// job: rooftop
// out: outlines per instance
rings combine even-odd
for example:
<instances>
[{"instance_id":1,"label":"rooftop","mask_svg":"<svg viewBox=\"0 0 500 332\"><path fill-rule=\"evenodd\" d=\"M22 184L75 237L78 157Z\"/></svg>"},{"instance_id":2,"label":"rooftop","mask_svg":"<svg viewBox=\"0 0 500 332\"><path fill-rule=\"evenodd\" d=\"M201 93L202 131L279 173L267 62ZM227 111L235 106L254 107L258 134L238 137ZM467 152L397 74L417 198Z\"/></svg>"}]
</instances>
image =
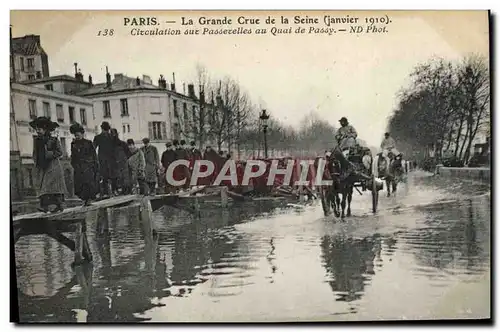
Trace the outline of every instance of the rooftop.
<instances>
[{"instance_id":1,"label":"rooftop","mask_svg":"<svg viewBox=\"0 0 500 332\"><path fill-rule=\"evenodd\" d=\"M14 54L18 54L26 56L31 56L41 54L46 54L42 47L40 41L40 35L25 35L27 36L12 38L12 51Z\"/></svg>"},{"instance_id":2,"label":"rooftop","mask_svg":"<svg viewBox=\"0 0 500 332\"><path fill-rule=\"evenodd\" d=\"M29 80L21 82L23 84L33 84L49 82L60 81L66 81L84 83L89 83L87 82L83 82L72 76L66 75L58 75L54 76L51 76L33 80Z\"/></svg>"}]
</instances>

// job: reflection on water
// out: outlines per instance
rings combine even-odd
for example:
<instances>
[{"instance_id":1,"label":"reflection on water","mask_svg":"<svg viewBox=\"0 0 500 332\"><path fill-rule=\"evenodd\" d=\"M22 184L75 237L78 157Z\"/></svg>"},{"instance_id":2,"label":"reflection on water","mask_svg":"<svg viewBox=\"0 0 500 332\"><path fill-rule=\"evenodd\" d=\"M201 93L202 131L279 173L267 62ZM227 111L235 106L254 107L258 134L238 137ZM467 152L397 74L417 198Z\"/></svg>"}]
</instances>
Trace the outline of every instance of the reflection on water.
<instances>
[{"instance_id":1,"label":"reflection on water","mask_svg":"<svg viewBox=\"0 0 500 332\"><path fill-rule=\"evenodd\" d=\"M480 297L483 287L489 292L489 281L484 287L484 276L490 272L490 196L482 196L468 200L406 210L388 210L378 216L365 215L360 208L368 198L364 196L353 201L353 213L358 216L341 223L322 217L321 207L308 207L304 211L284 210L276 211L270 206L262 206L204 211L199 219L182 212L165 208L154 213L158 234L152 239L144 239L138 227L138 216L128 209L114 211L110 233L99 237L94 233L95 225L89 225L89 239L94 258L94 263L71 270L72 252L46 236L22 237L16 245L17 280L21 321L31 322L198 321L321 320L412 318L489 317L489 298ZM422 201L417 196L423 192L413 190L400 202ZM430 187L423 179L418 185ZM391 201L381 203L391 207Z\"/></svg>"}]
</instances>

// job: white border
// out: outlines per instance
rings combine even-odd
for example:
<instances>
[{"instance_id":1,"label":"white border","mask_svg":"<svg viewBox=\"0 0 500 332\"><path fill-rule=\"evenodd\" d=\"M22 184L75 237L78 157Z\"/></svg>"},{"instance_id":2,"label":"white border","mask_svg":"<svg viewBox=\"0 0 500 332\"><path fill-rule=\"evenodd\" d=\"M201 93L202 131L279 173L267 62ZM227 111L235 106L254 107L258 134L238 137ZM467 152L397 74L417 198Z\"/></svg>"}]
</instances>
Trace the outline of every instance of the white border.
<instances>
[{"instance_id":1,"label":"white border","mask_svg":"<svg viewBox=\"0 0 500 332\"><path fill-rule=\"evenodd\" d=\"M10 21L10 9L131 9L139 9L136 5L141 4L143 9L262 9L379 9L491 9L498 14L498 1L489 1L479 0L463 2L451 1L422 0L413 2L405 1L367 1L354 0L337 3L316 0L300 1L289 1L278 4L268 0L227 1L213 0L208 3L204 1L180 1L176 3L160 1L143 0L139 2L135 1L116 1L88 0L79 3L54 1L48 0L42 2L34 1L19 1L12 2L2 2L1 6L6 8L2 12L2 22ZM3 85L1 98L4 106L3 119L4 130L0 130L2 146L5 150L2 155L7 156L7 152L10 132L7 121L9 100L8 92L9 88L7 78L9 74L7 70L8 54L7 50L1 54L3 59L0 63L4 64L0 69L4 73L1 83ZM1 243L10 243L8 226L9 222L8 216L9 210L9 193L6 183L9 182L8 162L0 163L1 169L0 174L4 180L5 185L1 187L2 193L1 207L2 213L5 217L4 224L5 230L0 233L4 239ZM15 325L8 323L10 306L9 297L9 276L5 267L0 297L3 301L0 310L2 317L1 321L8 330L13 329ZM10 267L10 249L3 248L1 257L0 266ZM9 47L7 24L3 24L3 45ZM495 53L498 57L498 43L497 36L495 33ZM332 329L346 328L341 326L321 327ZM160 326L158 328L178 329L179 328ZM438 328L425 327L421 326L427 330L433 330ZM498 84L495 90L495 96L498 97ZM499 121L497 116L495 122L495 128ZM496 263L498 263L497 255L495 255ZM495 148L495 156L498 150ZM384 325L378 328L386 328ZM492 238L492 243L496 242Z\"/></svg>"}]
</instances>

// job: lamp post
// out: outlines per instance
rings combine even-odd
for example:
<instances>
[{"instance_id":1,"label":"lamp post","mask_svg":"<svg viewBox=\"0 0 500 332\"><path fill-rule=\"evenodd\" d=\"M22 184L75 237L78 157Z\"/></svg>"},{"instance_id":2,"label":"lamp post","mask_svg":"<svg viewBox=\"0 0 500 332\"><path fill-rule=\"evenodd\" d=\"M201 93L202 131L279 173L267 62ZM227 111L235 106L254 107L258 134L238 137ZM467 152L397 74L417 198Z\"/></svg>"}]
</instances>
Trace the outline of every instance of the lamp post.
<instances>
[{"instance_id":1,"label":"lamp post","mask_svg":"<svg viewBox=\"0 0 500 332\"><path fill-rule=\"evenodd\" d=\"M268 125L267 124L267 120L269 119L269 115L268 115L266 110L264 109L263 109L259 117L262 122L263 131L264 135L264 150L266 160L268 157L267 136L267 129Z\"/></svg>"}]
</instances>

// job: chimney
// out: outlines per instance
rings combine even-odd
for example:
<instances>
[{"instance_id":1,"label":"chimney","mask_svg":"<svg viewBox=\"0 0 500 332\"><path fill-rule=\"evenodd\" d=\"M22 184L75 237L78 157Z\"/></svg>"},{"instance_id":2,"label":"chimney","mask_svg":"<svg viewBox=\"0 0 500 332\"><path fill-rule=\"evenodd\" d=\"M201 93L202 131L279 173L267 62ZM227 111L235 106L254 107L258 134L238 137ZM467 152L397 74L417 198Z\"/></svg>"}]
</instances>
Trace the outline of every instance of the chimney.
<instances>
[{"instance_id":1,"label":"chimney","mask_svg":"<svg viewBox=\"0 0 500 332\"><path fill-rule=\"evenodd\" d=\"M75 74L75 78L78 78L78 68L77 67L78 65L75 61L74 66Z\"/></svg>"},{"instance_id":2,"label":"chimney","mask_svg":"<svg viewBox=\"0 0 500 332\"><path fill-rule=\"evenodd\" d=\"M163 75L160 75L160 77L158 81L158 86L162 89L167 89L167 85L166 80L165 80Z\"/></svg>"},{"instance_id":3,"label":"chimney","mask_svg":"<svg viewBox=\"0 0 500 332\"><path fill-rule=\"evenodd\" d=\"M141 82L139 77L137 77L136 80L136 85L139 86L141 85Z\"/></svg>"},{"instance_id":4,"label":"chimney","mask_svg":"<svg viewBox=\"0 0 500 332\"><path fill-rule=\"evenodd\" d=\"M183 85L183 94L186 95L186 86L184 82Z\"/></svg>"},{"instance_id":5,"label":"chimney","mask_svg":"<svg viewBox=\"0 0 500 332\"><path fill-rule=\"evenodd\" d=\"M175 92L176 91L175 82L175 73L173 73L173 82L171 84L171 90Z\"/></svg>"},{"instance_id":6,"label":"chimney","mask_svg":"<svg viewBox=\"0 0 500 332\"><path fill-rule=\"evenodd\" d=\"M108 66L106 66L106 85L108 88L111 87L111 76L108 71Z\"/></svg>"},{"instance_id":7,"label":"chimney","mask_svg":"<svg viewBox=\"0 0 500 332\"><path fill-rule=\"evenodd\" d=\"M188 84L188 96L193 99L196 99L195 91L194 89L194 85L192 84Z\"/></svg>"},{"instance_id":8,"label":"chimney","mask_svg":"<svg viewBox=\"0 0 500 332\"><path fill-rule=\"evenodd\" d=\"M91 87L92 85L93 87L92 77L89 73L88 81Z\"/></svg>"},{"instance_id":9,"label":"chimney","mask_svg":"<svg viewBox=\"0 0 500 332\"><path fill-rule=\"evenodd\" d=\"M76 76L76 80L80 82L83 82L83 74L82 74L80 69L79 69L77 74Z\"/></svg>"}]
</instances>

